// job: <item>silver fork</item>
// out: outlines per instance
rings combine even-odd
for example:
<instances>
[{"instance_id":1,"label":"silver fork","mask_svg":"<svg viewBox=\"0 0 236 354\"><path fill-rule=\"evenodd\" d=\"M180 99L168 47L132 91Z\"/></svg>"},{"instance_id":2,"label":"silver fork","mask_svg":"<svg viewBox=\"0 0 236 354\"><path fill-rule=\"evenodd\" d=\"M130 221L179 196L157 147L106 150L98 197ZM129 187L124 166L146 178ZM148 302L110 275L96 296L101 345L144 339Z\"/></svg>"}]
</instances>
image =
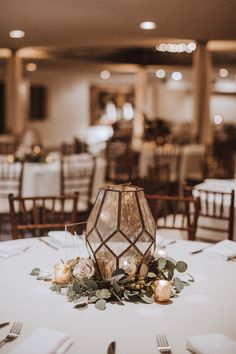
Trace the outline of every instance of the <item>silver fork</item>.
<instances>
[{"instance_id":1,"label":"silver fork","mask_svg":"<svg viewBox=\"0 0 236 354\"><path fill-rule=\"evenodd\" d=\"M157 347L160 353L171 353L171 349L167 340L166 336L164 335L158 335L156 336L157 342Z\"/></svg>"},{"instance_id":2,"label":"silver fork","mask_svg":"<svg viewBox=\"0 0 236 354\"><path fill-rule=\"evenodd\" d=\"M21 329L23 324L20 322L14 322L12 327L10 331L5 338L1 341L0 342L0 346L1 346L6 343L14 340L18 337L19 337Z\"/></svg>"}]
</instances>

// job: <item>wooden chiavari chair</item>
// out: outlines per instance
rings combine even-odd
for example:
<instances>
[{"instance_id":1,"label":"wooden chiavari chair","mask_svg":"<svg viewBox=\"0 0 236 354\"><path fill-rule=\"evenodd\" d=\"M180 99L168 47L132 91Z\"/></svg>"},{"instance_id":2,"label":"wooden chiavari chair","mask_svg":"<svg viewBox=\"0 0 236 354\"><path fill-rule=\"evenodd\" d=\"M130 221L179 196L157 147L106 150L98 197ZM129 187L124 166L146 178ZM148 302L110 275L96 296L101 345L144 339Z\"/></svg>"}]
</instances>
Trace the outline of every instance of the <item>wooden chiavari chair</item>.
<instances>
[{"instance_id":1,"label":"wooden chiavari chair","mask_svg":"<svg viewBox=\"0 0 236 354\"><path fill-rule=\"evenodd\" d=\"M37 197L16 197L11 194L9 195L10 215L12 230L12 238L14 239L21 238L25 236L46 236L48 231L64 229L66 224L71 223L75 223L77 220L77 215L78 193L74 193L73 195Z\"/></svg>"},{"instance_id":2,"label":"wooden chiavari chair","mask_svg":"<svg viewBox=\"0 0 236 354\"><path fill-rule=\"evenodd\" d=\"M191 187L184 187L184 195L192 195L199 198L201 207L200 209L199 216L198 227L196 237L201 240L208 242L217 242L227 237L229 240L233 240L234 228L234 209L235 191L233 190L226 192L211 190L197 188Z\"/></svg>"},{"instance_id":3,"label":"wooden chiavari chair","mask_svg":"<svg viewBox=\"0 0 236 354\"><path fill-rule=\"evenodd\" d=\"M96 167L96 159L91 155L83 160L79 154L75 155L63 156L61 160L61 195L70 194L74 192L79 192L79 202L78 204L79 218L86 218L91 209L92 189L93 189L95 169Z\"/></svg>"},{"instance_id":4,"label":"wooden chiavari chair","mask_svg":"<svg viewBox=\"0 0 236 354\"><path fill-rule=\"evenodd\" d=\"M159 229L179 230L182 238L186 233L189 240L195 240L196 231L197 225L200 206L200 201L191 197L174 196L154 195L147 195L147 200L149 204L151 210L156 221L157 229L157 233Z\"/></svg>"}]
</instances>

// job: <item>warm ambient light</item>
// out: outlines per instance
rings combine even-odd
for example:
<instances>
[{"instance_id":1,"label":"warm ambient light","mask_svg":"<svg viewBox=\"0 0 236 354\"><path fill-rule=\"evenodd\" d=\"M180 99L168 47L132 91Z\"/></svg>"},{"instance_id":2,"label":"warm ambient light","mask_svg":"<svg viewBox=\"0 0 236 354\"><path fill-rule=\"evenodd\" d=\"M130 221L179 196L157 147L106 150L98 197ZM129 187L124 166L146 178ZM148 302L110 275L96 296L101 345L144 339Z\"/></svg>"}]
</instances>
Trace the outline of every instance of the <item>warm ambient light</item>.
<instances>
[{"instance_id":1,"label":"warm ambient light","mask_svg":"<svg viewBox=\"0 0 236 354\"><path fill-rule=\"evenodd\" d=\"M155 22L149 21L145 21L141 23L140 23L139 27L144 30L152 30L156 28L156 26Z\"/></svg>"},{"instance_id":2,"label":"warm ambient light","mask_svg":"<svg viewBox=\"0 0 236 354\"><path fill-rule=\"evenodd\" d=\"M183 78L183 74L180 72L173 72L171 75L172 80L179 81Z\"/></svg>"},{"instance_id":3,"label":"warm ambient light","mask_svg":"<svg viewBox=\"0 0 236 354\"><path fill-rule=\"evenodd\" d=\"M166 75L166 74L165 70L161 69L158 69L155 73L156 77L160 79L164 78Z\"/></svg>"},{"instance_id":4,"label":"warm ambient light","mask_svg":"<svg viewBox=\"0 0 236 354\"><path fill-rule=\"evenodd\" d=\"M27 71L32 72L36 71L37 69L37 64L33 63L27 63L25 67Z\"/></svg>"},{"instance_id":5,"label":"warm ambient light","mask_svg":"<svg viewBox=\"0 0 236 354\"><path fill-rule=\"evenodd\" d=\"M215 114L213 120L216 125L218 125L222 124L223 120L223 117L219 114Z\"/></svg>"},{"instance_id":6,"label":"warm ambient light","mask_svg":"<svg viewBox=\"0 0 236 354\"><path fill-rule=\"evenodd\" d=\"M196 46L197 47L195 42L191 42L189 43L162 43L158 45L155 47L157 51L175 53L181 53L185 52L190 53L196 50Z\"/></svg>"},{"instance_id":7,"label":"warm ambient light","mask_svg":"<svg viewBox=\"0 0 236 354\"><path fill-rule=\"evenodd\" d=\"M222 68L220 69L219 70L219 76L222 78L226 78L227 77L229 73L227 69L226 68Z\"/></svg>"},{"instance_id":8,"label":"warm ambient light","mask_svg":"<svg viewBox=\"0 0 236 354\"><path fill-rule=\"evenodd\" d=\"M100 77L104 80L106 80L110 78L111 76L110 72L106 70L104 70L100 73Z\"/></svg>"},{"instance_id":9,"label":"warm ambient light","mask_svg":"<svg viewBox=\"0 0 236 354\"><path fill-rule=\"evenodd\" d=\"M13 30L9 32L9 36L12 38L16 39L23 38L25 36L25 32L22 30Z\"/></svg>"}]
</instances>

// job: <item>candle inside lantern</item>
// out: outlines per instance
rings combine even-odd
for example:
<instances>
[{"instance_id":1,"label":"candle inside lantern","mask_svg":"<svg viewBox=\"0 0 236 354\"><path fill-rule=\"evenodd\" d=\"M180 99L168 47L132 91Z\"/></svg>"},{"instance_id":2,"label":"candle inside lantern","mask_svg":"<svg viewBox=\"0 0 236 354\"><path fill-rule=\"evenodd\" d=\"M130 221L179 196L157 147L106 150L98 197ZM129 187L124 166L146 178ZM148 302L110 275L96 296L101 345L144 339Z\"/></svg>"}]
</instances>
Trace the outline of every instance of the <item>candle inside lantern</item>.
<instances>
[{"instance_id":1,"label":"candle inside lantern","mask_svg":"<svg viewBox=\"0 0 236 354\"><path fill-rule=\"evenodd\" d=\"M162 279L160 280L156 280L154 283L154 290L155 300L159 302L168 302L170 299L172 286L171 282L167 280Z\"/></svg>"},{"instance_id":2,"label":"candle inside lantern","mask_svg":"<svg viewBox=\"0 0 236 354\"><path fill-rule=\"evenodd\" d=\"M70 265L66 264L59 263L54 265L54 279L56 283L61 283L59 284L68 283L71 279L71 269Z\"/></svg>"},{"instance_id":3,"label":"candle inside lantern","mask_svg":"<svg viewBox=\"0 0 236 354\"><path fill-rule=\"evenodd\" d=\"M137 271L137 257L133 256L130 255L130 256L125 257L121 262L120 266L129 276L131 278L135 276Z\"/></svg>"},{"instance_id":4,"label":"candle inside lantern","mask_svg":"<svg viewBox=\"0 0 236 354\"><path fill-rule=\"evenodd\" d=\"M100 273L104 279L108 279L111 278L112 274L116 269L116 263L115 259L109 258L111 257L103 256L99 256L98 258L97 256L97 261L100 272Z\"/></svg>"}]
</instances>

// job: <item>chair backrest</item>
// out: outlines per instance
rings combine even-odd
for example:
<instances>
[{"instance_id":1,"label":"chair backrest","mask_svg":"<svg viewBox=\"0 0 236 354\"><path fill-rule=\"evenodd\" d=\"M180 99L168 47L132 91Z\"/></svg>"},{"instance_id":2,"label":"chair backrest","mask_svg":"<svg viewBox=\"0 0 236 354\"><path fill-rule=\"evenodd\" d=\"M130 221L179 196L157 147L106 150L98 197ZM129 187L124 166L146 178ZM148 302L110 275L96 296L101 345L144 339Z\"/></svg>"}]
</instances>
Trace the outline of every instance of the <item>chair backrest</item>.
<instances>
[{"instance_id":1,"label":"chair backrest","mask_svg":"<svg viewBox=\"0 0 236 354\"><path fill-rule=\"evenodd\" d=\"M73 195L36 197L16 197L11 194L9 195L10 211L10 215L12 230L12 238L15 239L23 237L24 235L37 236L45 236L46 231L63 229L67 223L75 223L77 220L77 213L78 193L74 193Z\"/></svg>"},{"instance_id":2,"label":"chair backrest","mask_svg":"<svg viewBox=\"0 0 236 354\"><path fill-rule=\"evenodd\" d=\"M75 154L76 152L76 148L74 143L62 143L60 147L60 151L62 155L68 155Z\"/></svg>"},{"instance_id":3,"label":"chair backrest","mask_svg":"<svg viewBox=\"0 0 236 354\"><path fill-rule=\"evenodd\" d=\"M186 231L188 234L188 240L195 240L195 237L197 225L200 206L200 201L191 197L174 196L154 195L147 195L147 200L156 222L157 229L168 229Z\"/></svg>"},{"instance_id":4,"label":"chair backrest","mask_svg":"<svg viewBox=\"0 0 236 354\"><path fill-rule=\"evenodd\" d=\"M15 142L0 141L0 154L7 155L12 154L12 155L14 154L16 150L16 146Z\"/></svg>"},{"instance_id":5,"label":"chair backrest","mask_svg":"<svg viewBox=\"0 0 236 354\"><path fill-rule=\"evenodd\" d=\"M0 198L8 198L8 195L11 194L17 195L21 195L22 185L23 167L25 165L21 162L9 162L8 159L3 159L5 160L0 159Z\"/></svg>"},{"instance_id":6,"label":"chair backrest","mask_svg":"<svg viewBox=\"0 0 236 354\"><path fill-rule=\"evenodd\" d=\"M70 194L74 192L79 192L79 211L87 211L90 207L94 177L96 165L96 159L92 155L86 154L76 154L74 155L63 156L61 160L61 195Z\"/></svg>"},{"instance_id":7,"label":"chair backrest","mask_svg":"<svg viewBox=\"0 0 236 354\"><path fill-rule=\"evenodd\" d=\"M226 237L230 240L233 240L234 226L234 204L235 192L234 190L228 191L220 191L195 188L187 187L184 191L185 195L191 192L191 189L194 197L198 197L200 200L200 209L198 226L197 235L198 238L203 239L209 242L215 242L219 241L220 235L222 239ZM219 237L213 237L218 235Z\"/></svg>"},{"instance_id":8,"label":"chair backrest","mask_svg":"<svg viewBox=\"0 0 236 354\"><path fill-rule=\"evenodd\" d=\"M137 184L143 188L145 193L148 194L163 194L168 195L170 190L170 172L169 165L167 164L162 164L162 165L151 167L153 166L148 166L148 174L145 178L140 178L137 182Z\"/></svg>"},{"instance_id":9,"label":"chair backrest","mask_svg":"<svg viewBox=\"0 0 236 354\"><path fill-rule=\"evenodd\" d=\"M154 166L158 168L164 165L168 165L169 169L169 174L170 182L178 182L179 180L180 161L181 151L180 146L176 145L168 144L166 144L162 146L159 146L156 150L154 157Z\"/></svg>"}]
</instances>

